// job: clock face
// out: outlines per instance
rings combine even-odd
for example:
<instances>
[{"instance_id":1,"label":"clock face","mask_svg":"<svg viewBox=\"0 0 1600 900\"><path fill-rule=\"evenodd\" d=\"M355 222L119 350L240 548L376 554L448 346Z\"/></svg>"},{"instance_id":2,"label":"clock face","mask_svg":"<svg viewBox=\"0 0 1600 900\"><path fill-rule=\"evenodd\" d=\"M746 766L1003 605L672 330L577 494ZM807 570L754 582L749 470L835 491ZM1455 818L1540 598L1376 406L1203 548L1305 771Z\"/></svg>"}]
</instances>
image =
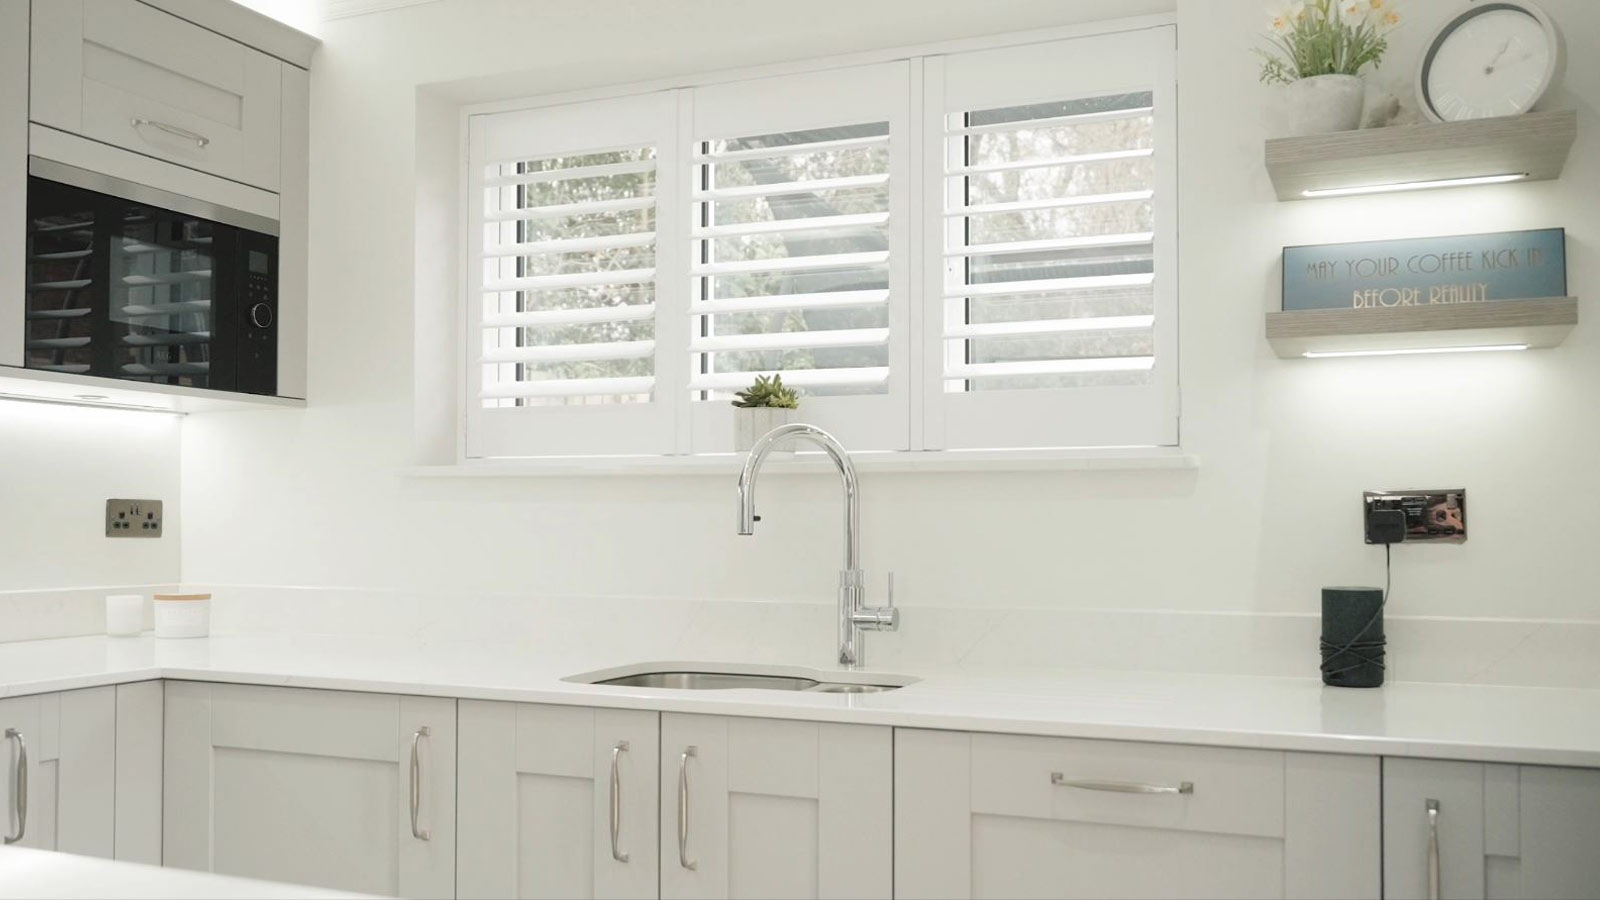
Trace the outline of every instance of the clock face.
<instances>
[{"instance_id":1,"label":"clock face","mask_svg":"<svg viewBox=\"0 0 1600 900\"><path fill-rule=\"evenodd\" d=\"M1455 28L1440 36L1423 80L1429 101L1441 120L1452 121L1527 113L1544 92L1555 50L1542 23L1530 13L1515 7L1491 7L1460 22Z\"/></svg>"}]
</instances>

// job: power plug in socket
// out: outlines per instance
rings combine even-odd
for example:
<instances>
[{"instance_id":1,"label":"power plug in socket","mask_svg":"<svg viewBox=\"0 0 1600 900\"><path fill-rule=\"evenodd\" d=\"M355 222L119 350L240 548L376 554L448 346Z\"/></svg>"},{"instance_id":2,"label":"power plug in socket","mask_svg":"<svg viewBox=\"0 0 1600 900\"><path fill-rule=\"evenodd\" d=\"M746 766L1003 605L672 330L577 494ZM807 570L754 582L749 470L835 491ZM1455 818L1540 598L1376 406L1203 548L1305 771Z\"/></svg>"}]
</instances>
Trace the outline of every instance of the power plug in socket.
<instances>
[{"instance_id":1,"label":"power plug in socket","mask_svg":"<svg viewBox=\"0 0 1600 900\"><path fill-rule=\"evenodd\" d=\"M1408 544L1422 542L1445 543L1463 543L1467 540L1466 491L1460 488L1431 490L1368 491L1363 494L1363 521L1368 523L1369 532L1365 543L1376 543L1370 531L1374 511L1394 511L1403 514L1405 521L1404 541Z\"/></svg>"},{"instance_id":2,"label":"power plug in socket","mask_svg":"<svg viewBox=\"0 0 1600 900\"><path fill-rule=\"evenodd\" d=\"M163 504L161 500L109 499L106 502L105 533L107 537L120 538L160 538L163 530Z\"/></svg>"}]
</instances>

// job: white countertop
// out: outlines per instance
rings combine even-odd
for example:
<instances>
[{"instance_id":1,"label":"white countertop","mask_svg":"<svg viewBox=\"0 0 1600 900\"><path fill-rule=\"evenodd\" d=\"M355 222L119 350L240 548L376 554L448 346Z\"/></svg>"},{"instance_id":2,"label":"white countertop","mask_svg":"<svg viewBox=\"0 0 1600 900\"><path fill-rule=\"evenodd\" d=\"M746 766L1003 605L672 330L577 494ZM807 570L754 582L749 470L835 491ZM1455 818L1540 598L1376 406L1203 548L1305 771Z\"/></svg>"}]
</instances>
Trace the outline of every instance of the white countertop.
<instances>
[{"instance_id":1,"label":"white countertop","mask_svg":"<svg viewBox=\"0 0 1600 900\"><path fill-rule=\"evenodd\" d=\"M226 876L24 848L0 847L0 896L23 898L165 898L180 900L208 898L281 898L285 900L310 900L314 898L353 898L369 896L317 888Z\"/></svg>"},{"instance_id":2,"label":"white countertop","mask_svg":"<svg viewBox=\"0 0 1600 900\"><path fill-rule=\"evenodd\" d=\"M1600 767L1600 690L1399 683L1372 690L1328 688L1315 679L1069 670L907 670L895 673L922 679L906 688L877 694L843 695L754 690L684 691L575 684L561 680L571 675L650 660L613 658L604 652L577 647L557 657L533 654L510 646L298 635L212 637L200 640L88 637L0 644L0 697L161 678L810 720L929 728L1277 749ZM693 668L717 661L662 661L662 668Z\"/></svg>"}]
</instances>

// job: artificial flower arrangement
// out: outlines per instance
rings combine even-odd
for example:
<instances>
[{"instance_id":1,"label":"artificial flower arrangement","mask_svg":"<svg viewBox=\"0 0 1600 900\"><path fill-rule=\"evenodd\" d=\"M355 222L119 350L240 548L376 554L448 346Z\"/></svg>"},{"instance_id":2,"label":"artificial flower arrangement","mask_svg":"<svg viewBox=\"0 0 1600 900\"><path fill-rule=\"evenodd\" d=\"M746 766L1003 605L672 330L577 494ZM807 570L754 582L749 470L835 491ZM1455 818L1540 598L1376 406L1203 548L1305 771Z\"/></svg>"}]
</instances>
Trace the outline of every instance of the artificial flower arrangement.
<instances>
[{"instance_id":1,"label":"artificial flower arrangement","mask_svg":"<svg viewBox=\"0 0 1600 900\"><path fill-rule=\"evenodd\" d=\"M1387 36L1401 20L1394 0L1283 0L1271 9L1270 49L1257 48L1257 53L1263 58L1261 80L1267 83L1287 83L1322 75L1359 75L1365 67L1378 65L1387 49Z\"/></svg>"}]
</instances>

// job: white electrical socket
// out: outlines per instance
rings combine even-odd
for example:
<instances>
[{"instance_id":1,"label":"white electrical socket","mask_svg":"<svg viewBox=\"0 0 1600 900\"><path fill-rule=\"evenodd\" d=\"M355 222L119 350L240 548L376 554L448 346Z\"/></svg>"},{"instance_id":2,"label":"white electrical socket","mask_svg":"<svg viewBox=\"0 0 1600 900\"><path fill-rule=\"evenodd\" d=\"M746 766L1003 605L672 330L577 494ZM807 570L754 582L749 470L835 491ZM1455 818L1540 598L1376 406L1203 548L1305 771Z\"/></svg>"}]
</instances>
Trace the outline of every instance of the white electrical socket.
<instances>
[{"instance_id":1,"label":"white electrical socket","mask_svg":"<svg viewBox=\"0 0 1600 900\"><path fill-rule=\"evenodd\" d=\"M160 538L163 530L163 504L161 500L110 499L106 500L105 533L107 537L124 538Z\"/></svg>"}]
</instances>

